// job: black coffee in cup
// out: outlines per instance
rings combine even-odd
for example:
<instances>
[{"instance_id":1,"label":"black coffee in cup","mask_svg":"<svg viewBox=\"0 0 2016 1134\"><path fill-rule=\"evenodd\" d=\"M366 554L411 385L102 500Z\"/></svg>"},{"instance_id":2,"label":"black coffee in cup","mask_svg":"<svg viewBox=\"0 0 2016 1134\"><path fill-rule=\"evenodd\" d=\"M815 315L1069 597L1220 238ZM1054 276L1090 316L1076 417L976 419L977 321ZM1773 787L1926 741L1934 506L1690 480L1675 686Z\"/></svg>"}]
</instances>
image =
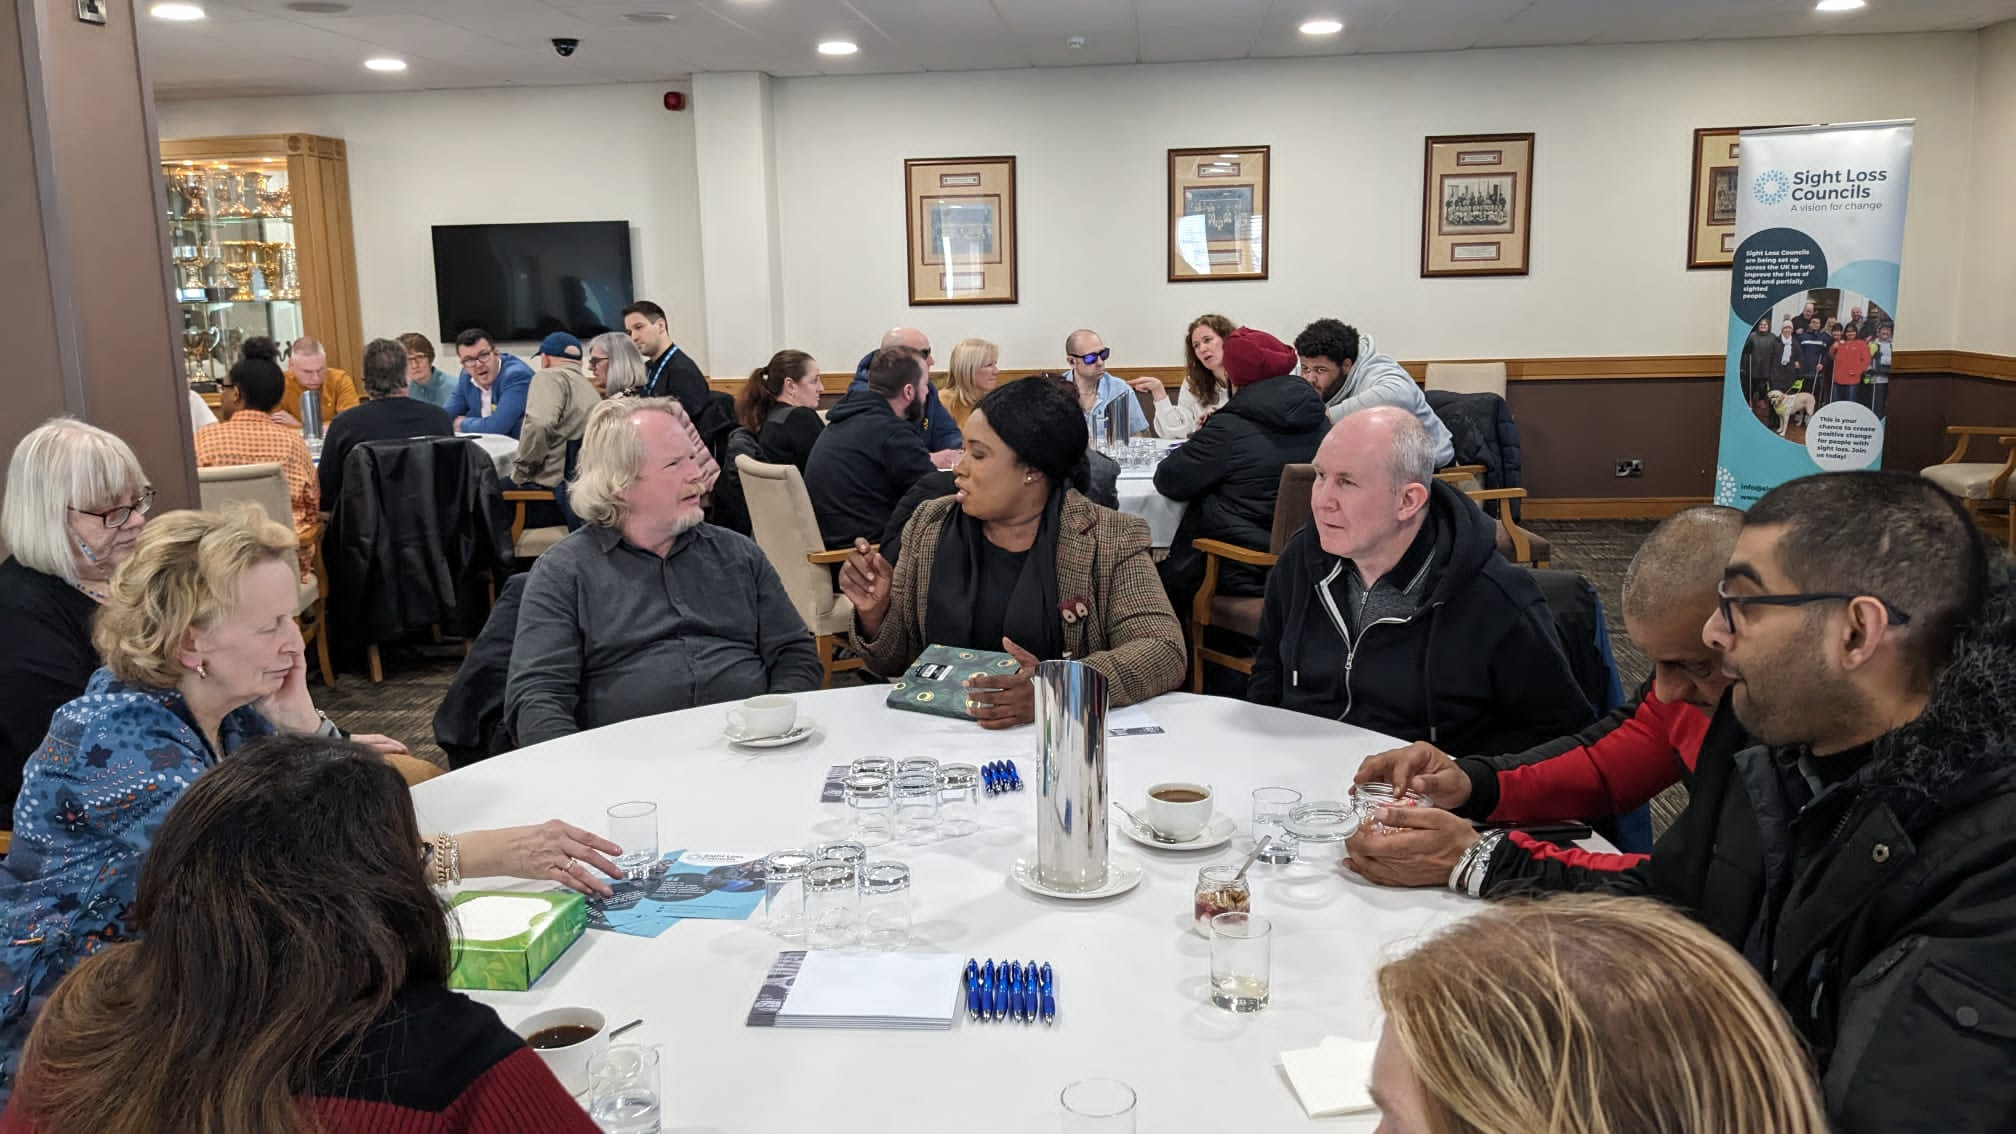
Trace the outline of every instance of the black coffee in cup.
<instances>
[{"instance_id":1,"label":"black coffee in cup","mask_svg":"<svg viewBox=\"0 0 2016 1134\"><path fill-rule=\"evenodd\" d=\"M527 1037L527 1044L534 1049L549 1050L569 1047L586 1041L597 1034L597 1028L579 1024L563 1024L544 1028Z\"/></svg>"},{"instance_id":2,"label":"black coffee in cup","mask_svg":"<svg viewBox=\"0 0 2016 1134\"><path fill-rule=\"evenodd\" d=\"M1169 787L1155 790L1150 793L1153 798L1168 803L1197 803L1209 798L1205 792L1190 788Z\"/></svg>"}]
</instances>

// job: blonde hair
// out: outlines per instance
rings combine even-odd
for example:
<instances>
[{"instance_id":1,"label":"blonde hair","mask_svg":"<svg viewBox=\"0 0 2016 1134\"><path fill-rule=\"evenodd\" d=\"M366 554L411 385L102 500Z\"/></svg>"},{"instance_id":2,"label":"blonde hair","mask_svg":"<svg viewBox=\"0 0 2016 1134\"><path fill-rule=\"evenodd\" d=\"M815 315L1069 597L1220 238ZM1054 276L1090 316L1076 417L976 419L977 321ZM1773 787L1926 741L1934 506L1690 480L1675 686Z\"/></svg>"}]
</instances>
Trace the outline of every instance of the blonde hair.
<instances>
[{"instance_id":1,"label":"blonde hair","mask_svg":"<svg viewBox=\"0 0 2016 1134\"><path fill-rule=\"evenodd\" d=\"M604 401L591 412L584 431L575 480L568 494L568 503L586 524L617 528L629 517L629 506L623 496L640 475L643 451L634 417L650 412L664 413L684 426L687 420L683 408L672 398L623 398Z\"/></svg>"},{"instance_id":2,"label":"blonde hair","mask_svg":"<svg viewBox=\"0 0 2016 1134\"><path fill-rule=\"evenodd\" d=\"M940 401L960 422L975 407L985 394L977 388L976 372L991 363L998 363L999 351L997 345L989 341L976 338L967 338L956 344L950 355L948 366L948 382Z\"/></svg>"},{"instance_id":3,"label":"blonde hair","mask_svg":"<svg viewBox=\"0 0 2016 1134\"><path fill-rule=\"evenodd\" d=\"M1725 943L1675 910L1649 900L1581 895L1505 904L1455 926L1380 971L1377 980L1389 1027L1412 1065L1435 1134L1683 1134L1826 1134L1811 1067L1781 1010L1747 962Z\"/></svg>"},{"instance_id":4,"label":"blonde hair","mask_svg":"<svg viewBox=\"0 0 2016 1134\"><path fill-rule=\"evenodd\" d=\"M220 512L174 511L152 520L141 530L132 555L113 573L107 599L96 618L92 642L115 677L128 684L164 688L177 684L186 669L174 656L187 632L212 626L236 607L239 583L249 570L266 562L283 562L294 571L298 540L292 529L270 520L258 505L240 501Z\"/></svg>"},{"instance_id":5,"label":"blonde hair","mask_svg":"<svg viewBox=\"0 0 2016 1134\"><path fill-rule=\"evenodd\" d=\"M9 463L4 505L0 505L0 538L23 566L77 584L75 541L69 517L71 507L104 512L140 494L147 486L146 476L129 445L111 433L73 418L57 416L31 431L18 443Z\"/></svg>"}]
</instances>

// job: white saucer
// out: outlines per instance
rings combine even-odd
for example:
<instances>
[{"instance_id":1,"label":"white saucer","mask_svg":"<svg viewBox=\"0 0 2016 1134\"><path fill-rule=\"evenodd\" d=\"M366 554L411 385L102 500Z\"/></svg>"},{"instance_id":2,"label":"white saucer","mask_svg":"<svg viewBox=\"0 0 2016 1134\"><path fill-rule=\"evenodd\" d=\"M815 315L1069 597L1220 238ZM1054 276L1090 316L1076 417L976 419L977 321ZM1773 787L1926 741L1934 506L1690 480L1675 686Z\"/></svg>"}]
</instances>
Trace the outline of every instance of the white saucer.
<instances>
[{"instance_id":1,"label":"white saucer","mask_svg":"<svg viewBox=\"0 0 2016 1134\"><path fill-rule=\"evenodd\" d=\"M1127 837L1139 844L1153 849L1175 852L1210 850L1226 845L1237 831L1237 824L1228 816L1221 813L1213 816L1201 833L1192 839L1171 843L1157 841L1150 833L1137 826L1133 820L1116 810L1112 819L1113 826Z\"/></svg>"},{"instance_id":2,"label":"white saucer","mask_svg":"<svg viewBox=\"0 0 2016 1134\"><path fill-rule=\"evenodd\" d=\"M810 736L816 729L816 722L810 717L801 715L792 729L784 733L768 736L747 738L731 729L724 729L724 736L734 745L755 748L775 748L794 744Z\"/></svg>"},{"instance_id":3,"label":"white saucer","mask_svg":"<svg viewBox=\"0 0 2016 1134\"><path fill-rule=\"evenodd\" d=\"M1128 892L1139 884L1144 875L1144 868L1138 861L1118 855L1109 855L1106 884L1094 890L1065 892L1049 888L1038 879L1035 860L1031 858L1017 859L1010 876L1016 883L1028 891L1044 896L1070 900L1096 900L1115 896Z\"/></svg>"}]
</instances>

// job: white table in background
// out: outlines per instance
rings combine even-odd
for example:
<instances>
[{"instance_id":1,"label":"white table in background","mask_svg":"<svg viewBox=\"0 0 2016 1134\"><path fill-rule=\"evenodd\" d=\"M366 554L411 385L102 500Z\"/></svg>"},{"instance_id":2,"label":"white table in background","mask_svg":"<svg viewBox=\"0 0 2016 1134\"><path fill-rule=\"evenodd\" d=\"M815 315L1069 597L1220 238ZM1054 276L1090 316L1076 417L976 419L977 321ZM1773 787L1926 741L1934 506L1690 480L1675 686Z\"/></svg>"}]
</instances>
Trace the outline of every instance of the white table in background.
<instances>
[{"instance_id":1,"label":"white table in background","mask_svg":"<svg viewBox=\"0 0 2016 1134\"><path fill-rule=\"evenodd\" d=\"M475 444L493 460L500 480L509 478L518 447L517 439L504 434L458 433L458 437Z\"/></svg>"},{"instance_id":2,"label":"white table in background","mask_svg":"<svg viewBox=\"0 0 2016 1134\"><path fill-rule=\"evenodd\" d=\"M882 687L851 687L800 696L801 714L817 721L818 734L797 746L758 752L731 747L722 735L724 706L631 721L493 758L414 788L423 830L464 830L561 818L600 830L606 805L635 798L659 802L661 848L762 852L848 836L845 806L817 802L828 767L865 755L933 755L945 761L1015 758L1029 787L1022 794L981 800L978 833L921 847L878 847L871 855L912 865L916 948L981 957L1050 960L1058 973L1059 1023L1054 1027L957 1022L949 1033L748 1028L744 1019L781 942L764 931L760 910L750 921L681 921L653 939L590 931L527 993L477 993L510 1024L546 1007L586 1004L616 1021L645 1020L628 1038L663 1047L665 1130L725 1132L1024 1132L1056 1129L1059 1090L1081 1077L1119 1077L1139 1091L1140 1130L1245 1133L1310 1129L1275 1060L1281 1050L1316 1046L1325 1036L1376 1038L1373 974L1385 956L1476 907L1444 890L1382 891L1332 868L1255 866L1253 908L1274 920L1272 1004L1260 1013L1236 1017L1208 1003L1208 943L1190 930L1196 869L1245 853L1252 789L1275 784L1298 788L1307 799L1342 798L1362 757L1390 746L1387 737L1311 716L1188 694L1167 694L1146 707L1165 733L1109 740L1111 797L1132 804L1156 781L1208 782L1241 829L1230 846L1198 854L1145 850L1111 829L1111 850L1145 864L1145 879L1132 893L1092 904L1043 898L1021 891L1008 876L1015 859L1035 853L1036 771L1034 728L989 733L970 723L887 710ZM1323 1129L1372 1131L1375 1117L1327 1121ZM535 883L488 881L486 888L537 888Z\"/></svg>"},{"instance_id":3,"label":"white table in background","mask_svg":"<svg viewBox=\"0 0 2016 1134\"><path fill-rule=\"evenodd\" d=\"M1159 550L1172 547L1186 504L1165 497L1156 491L1153 480L1156 466L1169 450L1181 443L1153 439L1159 450L1153 463L1145 467L1122 467L1116 486L1119 511L1140 516L1148 521L1151 535L1151 546Z\"/></svg>"}]
</instances>

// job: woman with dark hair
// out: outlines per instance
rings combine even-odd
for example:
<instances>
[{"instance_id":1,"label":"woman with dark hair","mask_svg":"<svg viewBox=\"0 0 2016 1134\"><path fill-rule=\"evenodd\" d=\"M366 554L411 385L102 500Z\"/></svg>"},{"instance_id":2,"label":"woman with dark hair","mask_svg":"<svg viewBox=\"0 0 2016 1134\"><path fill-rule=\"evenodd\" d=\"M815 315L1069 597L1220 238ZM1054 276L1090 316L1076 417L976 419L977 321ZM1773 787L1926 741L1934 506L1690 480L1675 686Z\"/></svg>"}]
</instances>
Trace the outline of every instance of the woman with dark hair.
<instances>
[{"instance_id":1,"label":"woman with dark hair","mask_svg":"<svg viewBox=\"0 0 2016 1134\"><path fill-rule=\"evenodd\" d=\"M1740 371L1746 396L1754 408L1769 409L1768 394L1771 389L1778 337L1771 332L1771 313L1767 310L1759 318L1748 335L1740 357Z\"/></svg>"},{"instance_id":2,"label":"woman with dark hair","mask_svg":"<svg viewBox=\"0 0 2016 1134\"><path fill-rule=\"evenodd\" d=\"M143 939L104 948L57 986L29 1037L12 1101L0 1131L42 1134L152 1130L260 1134L401 1130L440 1132L593 1132L596 1128L536 1055L490 1009L447 989L452 943L440 899L433 889L409 792L400 775L369 750L340 740L290 735L255 741L190 788L162 823L140 873L132 920Z\"/></svg>"},{"instance_id":3,"label":"woman with dark hair","mask_svg":"<svg viewBox=\"0 0 2016 1134\"><path fill-rule=\"evenodd\" d=\"M1146 521L1095 505L1086 498L1088 436L1074 391L1059 382L1028 380L1000 384L967 418L964 453L954 470L956 493L920 505L903 531L903 554L894 568L860 539L840 571L840 587L853 604L856 622L849 643L874 673L900 675L928 645L1007 650L1021 665L1021 672L967 693L973 718L987 728L1003 728L1033 721L1033 669L1037 661L1067 657L1084 661L1107 676L1115 706L1141 702L1178 686L1186 670L1182 633L1155 574Z\"/></svg>"},{"instance_id":4,"label":"woman with dark hair","mask_svg":"<svg viewBox=\"0 0 2016 1134\"><path fill-rule=\"evenodd\" d=\"M803 472L807 460L825 425L817 412L823 392L820 369L815 359L804 351L788 349L776 352L765 366L752 371L736 400L736 416L740 426L755 438L764 463L793 465Z\"/></svg>"},{"instance_id":5,"label":"woman with dark hair","mask_svg":"<svg viewBox=\"0 0 2016 1134\"><path fill-rule=\"evenodd\" d=\"M1150 374L1129 380L1135 391L1149 395L1154 403L1156 435L1164 438L1177 439L1190 437L1214 411L1226 404L1233 392L1224 365L1224 343L1239 327L1221 315L1205 314L1192 321L1186 330L1185 343L1186 377L1176 404L1171 404L1160 379Z\"/></svg>"}]
</instances>

